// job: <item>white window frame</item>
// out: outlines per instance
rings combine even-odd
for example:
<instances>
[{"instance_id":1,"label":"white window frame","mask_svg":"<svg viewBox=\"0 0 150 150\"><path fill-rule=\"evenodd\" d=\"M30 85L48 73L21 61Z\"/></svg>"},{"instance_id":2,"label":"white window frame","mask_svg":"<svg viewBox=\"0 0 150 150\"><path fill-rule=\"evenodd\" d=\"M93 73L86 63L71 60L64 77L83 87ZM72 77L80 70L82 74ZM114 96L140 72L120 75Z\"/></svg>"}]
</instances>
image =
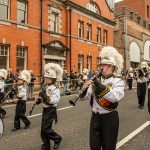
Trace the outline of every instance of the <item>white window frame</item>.
<instances>
[{"instance_id":1,"label":"white window frame","mask_svg":"<svg viewBox=\"0 0 150 150\"><path fill-rule=\"evenodd\" d=\"M87 9L95 13L100 15L100 12L97 6L94 2L89 2L86 7Z\"/></svg>"},{"instance_id":2,"label":"white window frame","mask_svg":"<svg viewBox=\"0 0 150 150\"><path fill-rule=\"evenodd\" d=\"M17 58L23 58L24 60L24 69L28 68L27 67L27 47L18 46L17 48L16 55ZM20 53L18 56L18 50L19 52L20 50L19 54ZM18 67L18 66L17 65L17 67Z\"/></svg>"},{"instance_id":3,"label":"white window frame","mask_svg":"<svg viewBox=\"0 0 150 150\"><path fill-rule=\"evenodd\" d=\"M107 42L108 36L108 31L104 29L103 32L103 42L106 46Z\"/></svg>"},{"instance_id":4,"label":"white window frame","mask_svg":"<svg viewBox=\"0 0 150 150\"><path fill-rule=\"evenodd\" d=\"M83 62L83 55L79 54L78 57L78 71L81 75L82 74Z\"/></svg>"},{"instance_id":5,"label":"white window frame","mask_svg":"<svg viewBox=\"0 0 150 150\"><path fill-rule=\"evenodd\" d=\"M101 28L97 27L97 42L100 43L101 43Z\"/></svg>"},{"instance_id":6,"label":"white window frame","mask_svg":"<svg viewBox=\"0 0 150 150\"><path fill-rule=\"evenodd\" d=\"M25 24L27 24L27 2L19 0L17 2L17 22ZM24 17L25 21L24 19L25 22L19 22L18 19L18 11L23 11L24 13ZM24 3L25 5L25 9L22 8L20 4L19 6L19 3Z\"/></svg>"},{"instance_id":7,"label":"white window frame","mask_svg":"<svg viewBox=\"0 0 150 150\"><path fill-rule=\"evenodd\" d=\"M87 24L87 40L91 41L92 39L92 25L91 24Z\"/></svg>"},{"instance_id":8,"label":"white window frame","mask_svg":"<svg viewBox=\"0 0 150 150\"><path fill-rule=\"evenodd\" d=\"M87 56L87 68L88 70L92 70L92 56Z\"/></svg>"},{"instance_id":9,"label":"white window frame","mask_svg":"<svg viewBox=\"0 0 150 150\"><path fill-rule=\"evenodd\" d=\"M5 68L8 69L9 67L9 45L1 44L0 44L0 56L2 57L6 57L7 61L6 59L6 64ZM4 54L2 54L2 53L2 46L4 46L4 50L3 48ZM7 55L6 52L6 50L7 51ZM7 50L6 49L7 46Z\"/></svg>"},{"instance_id":10,"label":"white window frame","mask_svg":"<svg viewBox=\"0 0 150 150\"><path fill-rule=\"evenodd\" d=\"M79 19L78 24L78 38L81 38L82 40L83 36L83 21L80 21Z\"/></svg>"},{"instance_id":11,"label":"white window frame","mask_svg":"<svg viewBox=\"0 0 150 150\"><path fill-rule=\"evenodd\" d=\"M0 18L0 19L4 19L9 20L10 18L10 0L0 0L0 5L3 5L7 7L7 18Z\"/></svg>"},{"instance_id":12,"label":"white window frame","mask_svg":"<svg viewBox=\"0 0 150 150\"><path fill-rule=\"evenodd\" d=\"M59 33L59 13L53 11L50 13L50 31L55 32L55 33ZM52 26L53 23L53 26ZM53 17L55 17L53 18ZM55 19L53 20L53 19Z\"/></svg>"}]
</instances>

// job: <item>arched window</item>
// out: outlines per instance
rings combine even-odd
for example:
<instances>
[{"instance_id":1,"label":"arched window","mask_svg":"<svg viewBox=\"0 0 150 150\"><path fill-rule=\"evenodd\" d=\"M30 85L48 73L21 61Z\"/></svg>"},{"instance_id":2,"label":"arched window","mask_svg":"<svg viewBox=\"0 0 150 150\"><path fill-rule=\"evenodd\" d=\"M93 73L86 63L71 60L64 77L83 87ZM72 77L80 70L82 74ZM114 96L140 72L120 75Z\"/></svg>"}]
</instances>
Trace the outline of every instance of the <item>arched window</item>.
<instances>
[{"instance_id":1,"label":"arched window","mask_svg":"<svg viewBox=\"0 0 150 150\"><path fill-rule=\"evenodd\" d=\"M93 2L89 2L86 7L87 9L95 13L100 15L100 11L97 5L95 5L97 4Z\"/></svg>"},{"instance_id":2,"label":"arched window","mask_svg":"<svg viewBox=\"0 0 150 150\"><path fill-rule=\"evenodd\" d=\"M144 60L150 61L150 40L146 41L146 42L144 46Z\"/></svg>"}]
</instances>

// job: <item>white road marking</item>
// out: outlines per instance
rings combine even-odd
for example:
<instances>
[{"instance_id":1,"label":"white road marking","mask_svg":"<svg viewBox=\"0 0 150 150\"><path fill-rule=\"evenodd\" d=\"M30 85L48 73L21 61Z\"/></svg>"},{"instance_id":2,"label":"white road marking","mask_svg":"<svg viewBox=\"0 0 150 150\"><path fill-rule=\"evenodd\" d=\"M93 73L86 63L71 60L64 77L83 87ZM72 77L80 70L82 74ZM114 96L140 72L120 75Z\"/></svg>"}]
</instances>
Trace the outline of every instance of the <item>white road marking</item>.
<instances>
[{"instance_id":1,"label":"white road marking","mask_svg":"<svg viewBox=\"0 0 150 150\"><path fill-rule=\"evenodd\" d=\"M145 128L150 125L150 121L148 121L134 131L127 136L123 139L117 143L116 149L118 149L130 140L139 133Z\"/></svg>"},{"instance_id":2,"label":"white road marking","mask_svg":"<svg viewBox=\"0 0 150 150\"><path fill-rule=\"evenodd\" d=\"M67 109L74 107L75 106L67 106L69 107L66 107L62 108L56 110L59 111ZM38 114L32 115L27 117L27 118L31 118L42 115L42 113L40 113Z\"/></svg>"}]
</instances>

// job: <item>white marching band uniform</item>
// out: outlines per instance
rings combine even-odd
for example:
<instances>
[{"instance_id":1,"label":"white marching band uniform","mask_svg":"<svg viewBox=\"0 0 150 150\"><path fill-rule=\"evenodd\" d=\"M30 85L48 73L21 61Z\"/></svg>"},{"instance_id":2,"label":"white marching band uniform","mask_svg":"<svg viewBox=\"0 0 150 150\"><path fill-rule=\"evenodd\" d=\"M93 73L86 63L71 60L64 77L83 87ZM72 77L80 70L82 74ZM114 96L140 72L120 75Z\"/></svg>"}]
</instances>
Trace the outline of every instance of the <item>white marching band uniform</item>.
<instances>
[{"instance_id":1,"label":"white marching band uniform","mask_svg":"<svg viewBox=\"0 0 150 150\"><path fill-rule=\"evenodd\" d=\"M90 146L91 150L96 150L101 149L101 147L107 150L115 150L116 148L117 139L119 126L119 119L117 110L118 102L119 101L124 97L124 91L125 85L124 80L122 80L121 76L118 77L117 75L121 75L121 72L117 71L117 69L121 71L123 67L123 60L122 56L118 53L116 49L108 46L103 48L100 54L101 60L101 64L114 66L115 69L113 73L107 76L102 76L100 80L94 80L92 84L89 87L87 91L88 96L90 99L90 103L92 110L92 114L90 126Z\"/></svg>"},{"instance_id":2,"label":"white marching band uniform","mask_svg":"<svg viewBox=\"0 0 150 150\"><path fill-rule=\"evenodd\" d=\"M102 77L101 81L101 84L108 86L109 86L109 92L104 95L103 98L108 100L109 101L113 103L120 101L124 96L124 87L125 85L124 81L120 78L114 77L116 76L112 76L109 78L104 80ZM94 99L92 109L92 111L96 113L103 114L110 113L111 110L101 107L96 101L94 97ZM88 96L90 99L93 92L92 91L92 86L91 84L87 92L88 94Z\"/></svg>"},{"instance_id":3,"label":"white marching band uniform","mask_svg":"<svg viewBox=\"0 0 150 150\"><path fill-rule=\"evenodd\" d=\"M46 89L46 93L48 102L47 103L43 102L43 107L49 107L48 103L49 104L53 106L51 107L57 107L58 102L59 104L60 98L60 90L59 90L57 86L56 88L56 86L52 84L53 85L49 85L49 87L47 84Z\"/></svg>"}]
</instances>

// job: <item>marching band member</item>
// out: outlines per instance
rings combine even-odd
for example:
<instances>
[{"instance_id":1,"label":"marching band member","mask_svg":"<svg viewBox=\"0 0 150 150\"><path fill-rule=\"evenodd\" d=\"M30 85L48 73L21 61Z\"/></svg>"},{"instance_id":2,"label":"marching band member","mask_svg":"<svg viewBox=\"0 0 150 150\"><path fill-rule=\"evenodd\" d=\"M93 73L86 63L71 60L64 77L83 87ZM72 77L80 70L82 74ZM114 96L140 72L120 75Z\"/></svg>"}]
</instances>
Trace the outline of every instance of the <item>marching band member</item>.
<instances>
[{"instance_id":1,"label":"marching band member","mask_svg":"<svg viewBox=\"0 0 150 150\"><path fill-rule=\"evenodd\" d=\"M101 64L100 66L102 73L101 83L99 79L95 79L88 89L87 93L90 99L90 103L92 108L92 114L90 126L90 146L91 150L98 150L102 148L104 150L115 150L116 148L117 139L118 135L119 121L118 113L117 109L118 103L124 96L124 89L125 85L123 79L115 75L115 71L116 73L117 69L121 71L121 70L123 66L123 59L122 57L115 48L111 47L108 46L103 48L100 54L101 60Z\"/></svg>"},{"instance_id":2,"label":"marching band member","mask_svg":"<svg viewBox=\"0 0 150 150\"><path fill-rule=\"evenodd\" d=\"M143 109L144 107L145 100L146 90L146 84L148 80L148 72L147 70L148 66L146 62L142 62L141 65L141 67L138 71L137 87L137 93L138 101L138 105L139 103L138 108Z\"/></svg>"},{"instance_id":3,"label":"marching band member","mask_svg":"<svg viewBox=\"0 0 150 150\"><path fill-rule=\"evenodd\" d=\"M16 108L14 122L14 129L13 127L12 131L16 131L16 130L20 129L20 119L22 120L25 125L24 129L27 129L31 123L30 122L26 116L25 117L26 107L26 103L28 92L27 94L28 90L28 86L27 86L31 79L31 76L29 71L25 70L23 70L18 77L17 89L18 91L16 97L18 98L14 100L11 102L17 103Z\"/></svg>"},{"instance_id":4,"label":"marching band member","mask_svg":"<svg viewBox=\"0 0 150 150\"><path fill-rule=\"evenodd\" d=\"M148 80L149 80L148 83L148 111L150 115L150 73L149 71ZM150 68L149 67L149 69L150 69Z\"/></svg>"},{"instance_id":5,"label":"marching band member","mask_svg":"<svg viewBox=\"0 0 150 150\"><path fill-rule=\"evenodd\" d=\"M7 70L3 69L0 69L0 100L1 104L3 99L4 99L4 93L5 81L7 77ZM3 118L6 114L6 111L0 106L0 116L1 114Z\"/></svg>"},{"instance_id":6,"label":"marching band member","mask_svg":"<svg viewBox=\"0 0 150 150\"><path fill-rule=\"evenodd\" d=\"M57 121L57 104L59 103L60 99L60 91L56 81L59 80L60 82L60 77L61 79L63 74L63 70L60 66L60 65L52 63L49 63L44 66L45 70L44 78L46 83L45 87L42 90L39 94L39 96L41 97L37 98L36 103L37 104L41 103L41 98L43 101L43 112L42 117L41 134L41 138L43 142L41 149L42 150L49 150L50 148L50 140L54 141L54 147L52 148L56 149L58 148L62 139L61 136L56 133L52 128L52 124L55 119L55 124Z\"/></svg>"},{"instance_id":7,"label":"marching band member","mask_svg":"<svg viewBox=\"0 0 150 150\"><path fill-rule=\"evenodd\" d=\"M133 70L131 66L129 69L128 75L127 73L127 77L129 89L130 91L132 88L133 75Z\"/></svg>"}]
</instances>

